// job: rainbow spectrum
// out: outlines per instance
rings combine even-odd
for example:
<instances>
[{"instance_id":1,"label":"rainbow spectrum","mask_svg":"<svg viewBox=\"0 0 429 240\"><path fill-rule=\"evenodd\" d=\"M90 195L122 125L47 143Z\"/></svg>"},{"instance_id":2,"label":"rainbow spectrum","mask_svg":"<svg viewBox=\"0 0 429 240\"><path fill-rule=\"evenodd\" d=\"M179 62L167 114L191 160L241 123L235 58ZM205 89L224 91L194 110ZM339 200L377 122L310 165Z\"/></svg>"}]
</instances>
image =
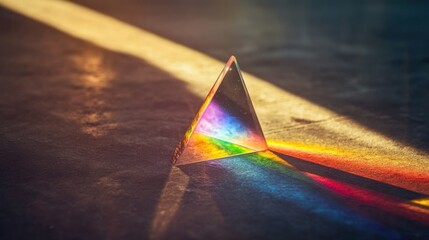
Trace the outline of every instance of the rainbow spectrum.
<instances>
[{"instance_id":1,"label":"rainbow spectrum","mask_svg":"<svg viewBox=\"0 0 429 240\"><path fill-rule=\"evenodd\" d=\"M179 145L175 150L173 157L173 162L178 165L204 161L222 158L266 150L268 147L246 87L242 78L236 58L231 56L197 113Z\"/></svg>"}]
</instances>

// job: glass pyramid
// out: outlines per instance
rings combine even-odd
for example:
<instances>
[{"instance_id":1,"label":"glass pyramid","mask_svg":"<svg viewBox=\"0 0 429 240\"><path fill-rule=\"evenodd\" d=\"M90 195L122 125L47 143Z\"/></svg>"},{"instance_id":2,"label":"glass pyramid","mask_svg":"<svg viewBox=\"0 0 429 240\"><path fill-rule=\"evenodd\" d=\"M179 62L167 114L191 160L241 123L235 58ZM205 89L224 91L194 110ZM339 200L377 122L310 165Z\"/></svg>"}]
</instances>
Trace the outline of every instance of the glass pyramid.
<instances>
[{"instance_id":1,"label":"glass pyramid","mask_svg":"<svg viewBox=\"0 0 429 240\"><path fill-rule=\"evenodd\" d=\"M235 57L231 56L224 68L195 117L179 145L175 150L173 157L173 163L179 165L210 160L222 158L260 151L268 149L264 136L242 77Z\"/></svg>"}]
</instances>

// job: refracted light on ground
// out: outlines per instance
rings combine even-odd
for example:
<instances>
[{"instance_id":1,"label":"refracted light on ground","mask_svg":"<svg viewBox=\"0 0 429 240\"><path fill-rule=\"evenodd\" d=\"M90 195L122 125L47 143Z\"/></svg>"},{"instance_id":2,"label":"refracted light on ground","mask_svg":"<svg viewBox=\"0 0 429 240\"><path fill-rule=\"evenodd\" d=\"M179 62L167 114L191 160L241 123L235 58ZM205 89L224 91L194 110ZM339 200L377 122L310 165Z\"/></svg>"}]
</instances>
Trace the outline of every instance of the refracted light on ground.
<instances>
[{"instance_id":1,"label":"refracted light on ground","mask_svg":"<svg viewBox=\"0 0 429 240\"><path fill-rule=\"evenodd\" d=\"M271 150L311 162L426 195L429 195L429 174L428 154L375 131L347 117L336 113L318 104L297 96L268 82L261 78L243 72L247 85L254 95L253 100L260 119ZM155 34L69 1L0 0L1 6L47 25L72 36L108 50L139 58L187 84L189 91L199 97L204 97L205 90L211 87L201 77L217 74L223 63L205 54ZM274 196L282 197L313 211L323 214L331 214L344 222L356 219L347 215L339 215L334 211L318 210L327 201L314 202L312 195L303 197L298 194L304 189L295 187L298 191L286 191L294 185L284 189L275 187L284 177L272 178L272 171L267 171L265 175L256 168L248 171L242 167L237 167L235 173L239 174L250 185L257 185L259 190L272 192ZM186 174L179 173L169 177L160 197L153 224L153 231L160 231L175 217L175 213L180 206L180 198L186 190L188 180ZM407 199L407 209L420 212L422 207L428 207L427 196L415 199ZM277 169L281 172L288 173L284 164L277 164L280 159L270 158L265 161L259 159L258 164ZM305 119L314 122L303 127L295 124L291 119ZM236 157L245 159L240 161L245 167L250 164L248 159L253 153ZM174 193L179 201L174 202L174 209L168 195ZM234 165L235 161L215 161L210 163ZM347 196L358 200L362 199L359 191ZM255 181L259 175L275 184L268 184L264 181ZM321 182L313 174L312 182L318 182L327 187L327 181ZM382 209L371 201L366 202L375 209ZM343 194L338 185L330 190ZM164 211L165 207L171 208L167 215ZM179 178L181 185L175 185ZM304 181L302 175L299 181Z\"/></svg>"},{"instance_id":2,"label":"refracted light on ground","mask_svg":"<svg viewBox=\"0 0 429 240\"><path fill-rule=\"evenodd\" d=\"M349 199L355 200L362 206L369 206L377 208L380 211L387 212L391 214L401 216L426 225L429 225L429 209L427 209L423 206L417 205L415 201L410 201L385 194L384 193L366 189L362 187L356 186L332 179L315 174L304 172L304 174L310 177L315 181L326 187L336 193Z\"/></svg>"},{"instance_id":3,"label":"refracted light on ground","mask_svg":"<svg viewBox=\"0 0 429 240\"><path fill-rule=\"evenodd\" d=\"M359 150L352 154L356 157L338 159L337 166L341 166L343 171L348 171L353 163L357 164L364 163L365 167L356 167L353 173L374 179L429 195L429 183L427 176L429 169L427 162L429 155L425 152L379 133L347 117L336 113L324 107L289 92L262 79L248 73L242 72L247 86L253 95L253 101L267 139L304 143L297 150L316 144L323 146L334 146L338 148L353 148L357 146ZM186 83L189 91L199 97L204 97L206 92L210 85L202 76L211 76L217 74L223 63L205 54L150 32L91 9L68 1L0 0L0 5L5 8L47 25L55 29L108 50L139 58L168 74ZM421 181L418 185L413 181L417 178L403 178L403 176L382 174L366 166L376 165L377 169L390 169L394 167L411 173ZM297 124L293 119L303 119L310 120L314 124L307 124L303 127ZM333 163L327 159L322 163Z\"/></svg>"},{"instance_id":4,"label":"refracted light on ground","mask_svg":"<svg viewBox=\"0 0 429 240\"><path fill-rule=\"evenodd\" d=\"M268 143L270 150L310 162L346 172L367 178L426 195L429 195L429 173L426 165L415 164L416 161L421 159L423 163L425 157L416 155L413 161L409 161L409 156L405 154L400 155L397 151L368 151L368 149L357 144L353 147L347 146L332 145L293 141L283 141L268 139Z\"/></svg>"},{"instance_id":5,"label":"refracted light on ground","mask_svg":"<svg viewBox=\"0 0 429 240\"><path fill-rule=\"evenodd\" d=\"M237 62L233 55L228 61L195 117L181 142L174 152L173 161L177 164L184 164L209 160L265 150L268 148L262 131L254 109L245 85Z\"/></svg>"}]
</instances>

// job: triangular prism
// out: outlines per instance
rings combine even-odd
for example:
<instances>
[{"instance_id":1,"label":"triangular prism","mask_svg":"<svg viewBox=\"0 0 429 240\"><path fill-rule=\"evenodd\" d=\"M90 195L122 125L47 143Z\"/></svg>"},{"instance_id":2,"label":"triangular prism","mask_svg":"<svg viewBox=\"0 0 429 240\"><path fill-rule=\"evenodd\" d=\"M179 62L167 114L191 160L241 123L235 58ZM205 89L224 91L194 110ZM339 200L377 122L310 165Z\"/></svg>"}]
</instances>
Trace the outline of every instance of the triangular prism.
<instances>
[{"instance_id":1,"label":"triangular prism","mask_svg":"<svg viewBox=\"0 0 429 240\"><path fill-rule=\"evenodd\" d=\"M173 163L179 165L216 159L254 152L261 151L268 149L263 133L242 77L235 57L231 56L192 122L179 145L175 150L173 157Z\"/></svg>"}]
</instances>

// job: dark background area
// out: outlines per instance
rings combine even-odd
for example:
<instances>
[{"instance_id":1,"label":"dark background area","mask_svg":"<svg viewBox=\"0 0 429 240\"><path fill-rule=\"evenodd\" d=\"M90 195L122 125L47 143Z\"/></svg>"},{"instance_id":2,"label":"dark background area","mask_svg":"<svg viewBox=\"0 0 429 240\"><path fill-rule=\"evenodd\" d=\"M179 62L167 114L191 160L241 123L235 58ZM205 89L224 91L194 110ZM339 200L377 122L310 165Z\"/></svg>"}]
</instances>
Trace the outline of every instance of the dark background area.
<instances>
[{"instance_id":1,"label":"dark background area","mask_svg":"<svg viewBox=\"0 0 429 240\"><path fill-rule=\"evenodd\" d=\"M428 197L422 194L281 154L265 155L256 154L171 168L171 155L202 100L190 92L185 83L140 59L107 50L71 36L4 8L0 9L0 239L323 239L425 239L429 238L427 206L416 206L408 211L399 207L401 203ZM374 131L426 153L428 149L429 19L428 4L424 1L126 1L72 1L154 33L224 61L232 54L236 55L245 70L290 92L356 121ZM316 183L311 173L338 181L350 195L339 194ZM348 185L358 186L358 190L352 191ZM156 218L161 223L157 229Z\"/></svg>"},{"instance_id":2,"label":"dark background area","mask_svg":"<svg viewBox=\"0 0 429 240\"><path fill-rule=\"evenodd\" d=\"M97 1L76 1L84 5L104 12L119 19L191 47L223 61L235 54L246 71L269 81L289 91L358 121L365 125L396 139L427 150L429 141L428 136L428 117L429 61L428 57L429 27L428 3L424 1L323 1L270 1L148 1L147 5L138 1L129 1L134 4L97 3ZM396 127L389 127L390 123Z\"/></svg>"}]
</instances>

